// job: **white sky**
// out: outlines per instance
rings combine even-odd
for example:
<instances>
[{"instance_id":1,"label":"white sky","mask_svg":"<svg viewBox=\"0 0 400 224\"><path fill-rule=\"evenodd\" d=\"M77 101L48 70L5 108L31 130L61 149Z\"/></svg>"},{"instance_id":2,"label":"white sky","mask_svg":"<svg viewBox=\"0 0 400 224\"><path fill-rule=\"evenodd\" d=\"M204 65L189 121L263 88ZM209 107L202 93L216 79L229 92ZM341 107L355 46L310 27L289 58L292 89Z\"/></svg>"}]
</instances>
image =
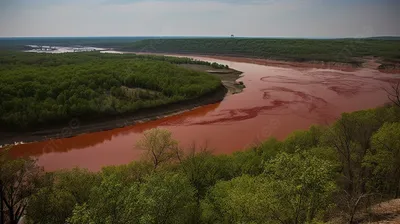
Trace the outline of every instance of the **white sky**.
<instances>
[{"instance_id":1,"label":"white sky","mask_svg":"<svg viewBox=\"0 0 400 224\"><path fill-rule=\"evenodd\" d=\"M28 36L228 36L232 34L240 36L289 37L361 37L391 35L400 36L400 0L265 0L163 0L18 0L0 0L0 36L5 37Z\"/></svg>"}]
</instances>

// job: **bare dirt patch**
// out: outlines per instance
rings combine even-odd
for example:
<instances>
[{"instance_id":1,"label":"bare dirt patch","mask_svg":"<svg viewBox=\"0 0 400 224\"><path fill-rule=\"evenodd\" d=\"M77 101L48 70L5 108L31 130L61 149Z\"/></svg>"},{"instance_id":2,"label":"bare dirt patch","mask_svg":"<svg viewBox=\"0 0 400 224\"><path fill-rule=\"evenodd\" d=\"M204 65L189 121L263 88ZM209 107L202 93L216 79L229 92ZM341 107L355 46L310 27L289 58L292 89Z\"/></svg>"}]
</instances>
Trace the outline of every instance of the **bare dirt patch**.
<instances>
[{"instance_id":1,"label":"bare dirt patch","mask_svg":"<svg viewBox=\"0 0 400 224\"><path fill-rule=\"evenodd\" d=\"M379 220L371 223L375 224L381 224L385 223L390 224L396 224L400 223L400 199L394 199L392 200L380 203L374 206L372 206L371 211L373 218L374 216L382 219ZM369 223L371 222L363 222L365 223Z\"/></svg>"}]
</instances>

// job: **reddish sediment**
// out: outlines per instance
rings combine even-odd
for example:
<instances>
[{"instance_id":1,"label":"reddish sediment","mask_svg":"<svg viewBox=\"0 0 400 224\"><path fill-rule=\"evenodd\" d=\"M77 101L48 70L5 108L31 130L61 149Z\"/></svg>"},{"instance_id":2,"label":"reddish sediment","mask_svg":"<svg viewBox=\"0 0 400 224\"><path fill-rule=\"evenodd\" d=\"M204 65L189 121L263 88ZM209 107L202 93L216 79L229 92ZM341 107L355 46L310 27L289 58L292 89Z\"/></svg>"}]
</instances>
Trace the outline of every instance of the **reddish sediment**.
<instances>
[{"instance_id":1,"label":"reddish sediment","mask_svg":"<svg viewBox=\"0 0 400 224\"><path fill-rule=\"evenodd\" d=\"M279 67L286 68L291 68L299 70L300 69L302 70L312 68L328 69L332 69L346 71L355 71L359 68L353 66L350 64L334 62L327 62L317 61L303 62L283 61L267 59L251 58L240 57L218 56L210 56L211 58L240 62L249 63L262 65Z\"/></svg>"},{"instance_id":2,"label":"reddish sediment","mask_svg":"<svg viewBox=\"0 0 400 224\"><path fill-rule=\"evenodd\" d=\"M267 60L262 61L253 59L224 57L194 57L200 60L214 61L228 65L232 68L242 71L243 75L239 80L247 86L242 93L228 96L221 102L205 106L173 116L132 126L94 133L84 134L70 138L60 139L15 146L10 152L15 156L32 156L38 158L38 163L48 170L54 170L78 166L92 170L98 170L103 166L121 164L140 159L142 152L135 148L136 141L141 137L144 130L157 127L169 129L184 148L194 143L198 145L206 145L217 154L226 154L246 148L270 137L285 139L292 131L308 129L312 124L330 124L343 113L384 105L388 101L385 90L391 83L400 82L400 75L383 73L373 68L328 67L311 63L293 63L285 62L273 63Z\"/></svg>"}]
</instances>

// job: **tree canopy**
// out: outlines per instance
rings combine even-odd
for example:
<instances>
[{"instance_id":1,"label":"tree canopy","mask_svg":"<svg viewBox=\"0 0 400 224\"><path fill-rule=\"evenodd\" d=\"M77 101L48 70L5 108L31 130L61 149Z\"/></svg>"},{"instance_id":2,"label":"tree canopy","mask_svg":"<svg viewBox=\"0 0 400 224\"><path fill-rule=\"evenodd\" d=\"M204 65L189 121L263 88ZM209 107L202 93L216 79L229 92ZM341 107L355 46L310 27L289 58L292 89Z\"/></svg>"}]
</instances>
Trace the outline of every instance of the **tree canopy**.
<instances>
[{"instance_id":1,"label":"tree canopy","mask_svg":"<svg viewBox=\"0 0 400 224\"><path fill-rule=\"evenodd\" d=\"M7 130L25 130L36 129L43 126L54 125L71 120L72 118L87 119L105 118L111 116L132 113L144 108L150 108L195 98L214 91L221 86L220 80L215 76L202 72L190 70L176 65L179 64L206 64L217 68L226 66L218 64L212 64L187 58L179 58L159 56L143 56L130 54L124 55L95 53L43 54L32 53L4 52L0 54L0 128Z\"/></svg>"}]
</instances>

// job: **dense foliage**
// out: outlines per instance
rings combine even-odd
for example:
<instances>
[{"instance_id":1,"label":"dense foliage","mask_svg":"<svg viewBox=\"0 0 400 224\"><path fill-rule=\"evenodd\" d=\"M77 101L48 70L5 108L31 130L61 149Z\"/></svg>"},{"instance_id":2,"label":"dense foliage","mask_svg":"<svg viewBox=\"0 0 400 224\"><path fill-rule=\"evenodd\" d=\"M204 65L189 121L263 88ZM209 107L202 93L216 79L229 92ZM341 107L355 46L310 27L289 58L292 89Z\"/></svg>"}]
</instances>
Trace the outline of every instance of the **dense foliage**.
<instances>
[{"instance_id":1,"label":"dense foliage","mask_svg":"<svg viewBox=\"0 0 400 224\"><path fill-rule=\"evenodd\" d=\"M67 170L41 175L40 184L25 184L29 192L21 195L16 192L9 192L10 187L22 174L25 180L33 181L35 175L26 175L37 169L19 165L22 160L1 160L0 170L4 171L0 177L0 182L8 185L3 187L10 197L16 197L21 203L14 206L27 206L27 223L207 223L319 223L327 221L333 217L341 219L340 223L359 223L353 216L358 212L363 212L371 204L400 196L400 107L389 106L380 108L343 114L339 120L329 127L312 126L309 130L295 132L284 141L270 139L255 147L229 155L216 156L204 149L195 148L180 150L168 131L157 129L149 130L138 144L146 151L144 160L125 165L106 167L96 174L80 169ZM26 164L32 164L29 159Z\"/></svg>"},{"instance_id":2,"label":"dense foliage","mask_svg":"<svg viewBox=\"0 0 400 224\"><path fill-rule=\"evenodd\" d=\"M148 39L134 42L126 46L122 46L122 50L135 51L164 52L183 53L215 54L220 55L240 56L295 61L317 61L350 63L357 66L361 64L359 57L370 56L374 56L381 57L388 62L400 62L400 40L360 39L289 39L233 38L204 38L200 39L192 38L188 39Z\"/></svg>"},{"instance_id":3,"label":"dense foliage","mask_svg":"<svg viewBox=\"0 0 400 224\"><path fill-rule=\"evenodd\" d=\"M98 118L113 115L131 113L143 108L153 107L195 98L214 91L221 86L220 80L215 76L202 72L190 70L176 65L177 64L200 64L207 65L217 68L223 68L227 66L211 63L198 61L187 58L179 58L159 56L145 56L129 54L124 55L92 53L45 54L8 52L0 54L0 127L9 130L24 130L34 127L62 122L74 117L81 118Z\"/></svg>"}]
</instances>

